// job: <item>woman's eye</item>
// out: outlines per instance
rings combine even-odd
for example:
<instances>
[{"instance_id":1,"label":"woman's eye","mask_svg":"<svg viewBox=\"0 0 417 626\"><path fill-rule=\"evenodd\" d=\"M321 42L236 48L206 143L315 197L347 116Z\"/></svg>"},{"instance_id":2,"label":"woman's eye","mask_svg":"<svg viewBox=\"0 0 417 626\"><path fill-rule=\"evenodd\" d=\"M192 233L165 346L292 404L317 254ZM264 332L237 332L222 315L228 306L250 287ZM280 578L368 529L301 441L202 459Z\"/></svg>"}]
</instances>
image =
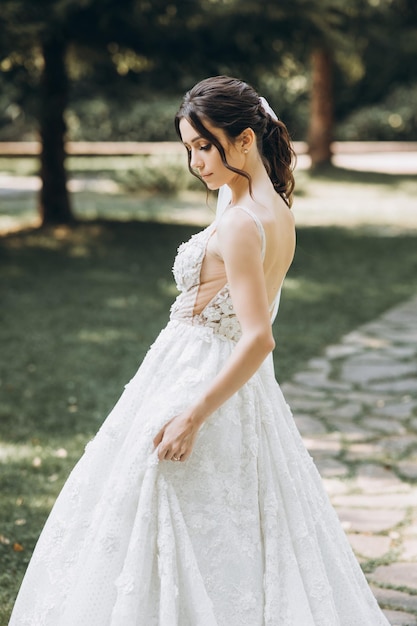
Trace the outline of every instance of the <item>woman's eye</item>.
<instances>
[{"instance_id":1,"label":"woman's eye","mask_svg":"<svg viewBox=\"0 0 417 626\"><path fill-rule=\"evenodd\" d=\"M212 145L212 144L208 143L210 144L207 144L200 146L200 149L204 151L209 151L211 149Z\"/></svg>"}]
</instances>

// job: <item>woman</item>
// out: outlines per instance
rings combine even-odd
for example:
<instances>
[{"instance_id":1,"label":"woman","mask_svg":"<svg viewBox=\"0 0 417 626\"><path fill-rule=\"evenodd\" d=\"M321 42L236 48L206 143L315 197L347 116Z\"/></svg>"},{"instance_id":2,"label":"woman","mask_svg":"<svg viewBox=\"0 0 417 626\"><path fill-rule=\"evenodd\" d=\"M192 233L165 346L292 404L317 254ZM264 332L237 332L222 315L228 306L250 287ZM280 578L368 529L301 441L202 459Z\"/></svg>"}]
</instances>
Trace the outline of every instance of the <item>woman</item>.
<instances>
[{"instance_id":1,"label":"woman","mask_svg":"<svg viewBox=\"0 0 417 626\"><path fill-rule=\"evenodd\" d=\"M150 349L138 371L72 473L58 499L38 543L15 606L10 626L384 626L388 624L370 591L324 491L314 464L304 446L273 374L271 322L277 310L281 286L293 257L295 243L294 222L290 208L294 183L292 173L293 152L285 126L250 86L236 79L220 76L201 81L186 95L175 120L178 132L188 152L189 168L212 190L223 189L228 196L213 224L180 246L173 269L180 293L172 308L170 321Z\"/></svg>"}]
</instances>

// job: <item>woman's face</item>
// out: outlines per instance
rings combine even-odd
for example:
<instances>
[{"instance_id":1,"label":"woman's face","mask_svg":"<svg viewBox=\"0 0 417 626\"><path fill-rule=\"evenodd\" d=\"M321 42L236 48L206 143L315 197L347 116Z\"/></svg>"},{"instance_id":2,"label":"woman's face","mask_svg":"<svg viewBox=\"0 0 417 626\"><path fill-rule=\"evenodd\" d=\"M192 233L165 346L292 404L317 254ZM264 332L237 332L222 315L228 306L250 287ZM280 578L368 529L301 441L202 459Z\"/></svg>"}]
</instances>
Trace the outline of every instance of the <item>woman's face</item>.
<instances>
[{"instance_id":1,"label":"woman's face","mask_svg":"<svg viewBox=\"0 0 417 626\"><path fill-rule=\"evenodd\" d=\"M218 149L205 138L199 135L199 132L184 118L182 118L179 125L182 141L190 153L190 164L193 169L197 171L207 186L211 190L215 190L226 184L230 185L237 177L242 178L239 174L234 173L224 166ZM242 169L245 161L243 154L235 145L231 144L223 130L212 126L205 121L205 125L210 132L215 135L225 151L226 159L228 164L238 169Z\"/></svg>"}]
</instances>

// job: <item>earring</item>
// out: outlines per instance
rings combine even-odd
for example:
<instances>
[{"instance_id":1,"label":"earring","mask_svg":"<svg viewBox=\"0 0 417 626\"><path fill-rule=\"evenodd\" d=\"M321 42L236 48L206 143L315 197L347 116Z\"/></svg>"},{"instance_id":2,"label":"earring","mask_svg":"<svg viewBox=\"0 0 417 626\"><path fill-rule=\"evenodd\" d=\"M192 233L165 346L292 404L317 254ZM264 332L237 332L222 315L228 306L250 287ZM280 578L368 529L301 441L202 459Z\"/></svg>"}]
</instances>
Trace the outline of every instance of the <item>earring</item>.
<instances>
[{"instance_id":1,"label":"earring","mask_svg":"<svg viewBox=\"0 0 417 626\"><path fill-rule=\"evenodd\" d=\"M248 149L244 149L243 151L245 155L246 154L248 153Z\"/></svg>"}]
</instances>

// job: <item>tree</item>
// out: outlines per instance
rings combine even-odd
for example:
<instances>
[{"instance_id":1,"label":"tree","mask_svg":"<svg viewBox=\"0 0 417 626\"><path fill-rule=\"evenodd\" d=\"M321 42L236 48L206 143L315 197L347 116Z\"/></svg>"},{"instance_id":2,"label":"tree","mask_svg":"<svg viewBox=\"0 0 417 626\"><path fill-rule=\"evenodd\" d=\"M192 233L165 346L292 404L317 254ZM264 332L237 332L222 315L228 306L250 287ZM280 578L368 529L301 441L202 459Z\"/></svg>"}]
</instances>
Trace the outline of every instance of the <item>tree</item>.
<instances>
[{"instance_id":1,"label":"tree","mask_svg":"<svg viewBox=\"0 0 417 626\"><path fill-rule=\"evenodd\" d=\"M42 224L63 224L71 223L73 219L67 186L67 178L65 166L65 146L64 142L66 127L64 119L64 115L68 100L68 81L65 60L67 45L65 38L54 35L44 39L42 43L42 51L44 62L44 67L41 84L41 96L42 105L39 116L39 128L42 148L41 155L41 176L42 184L39 201L39 207L42 220Z\"/></svg>"},{"instance_id":2,"label":"tree","mask_svg":"<svg viewBox=\"0 0 417 626\"><path fill-rule=\"evenodd\" d=\"M57 3L52 0L44 0L36 4L23 0L3 0L1 29L8 49L9 57L15 60L15 65L19 66L20 74L27 74L26 59L35 54L40 58L42 67L37 86L39 96L37 104L37 116L41 143L40 170L42 184L39 199L39 208L43 225L58 223L68 223L73 220L67 186L64 143L65 129L64 114L68 97L68 84L65 60L68 41L68 34L63 27L65 23L66 12L71 5L71 1Z\"/></svg>"},{"instance_id":3,"label":"tree","mask_svg":"<svg viewBox=\"0 0 417 626\"><path fill-rule=\"evenodd\" d=\"M34 4L31 0L3 0L0 21L0 32L3 36L2 47L20 68L22 74L27 74L25 67L26 59L36 50L44 63L38 87L38 119L41 144L41 172L42 185L39 204L43 225L74 222L70 204L65 166L65 124L64 115L68 101L69 84L66 60L68 50L72 47L82 47L83 51L99 57L102 65L107 67L112 82L118 79L116 69L130 63L148 63L153 68L152 75L155 86L173 84L180 75L184 76L184 60L191 60L190 66L196 65L190 52L196 42L194 31L199 28L200 22L194 18L200 10L200 4L191 0L184 0L175 4L160 0L92 0L40 0ZM111 51L119 42L120 48L119 59L115 66L111 59ZM200 59L206 53L200 48Z\"/></svg>"},{"instance_id":4,"label":"tree","mask_svg":"<svg viewBox=\"0 0 417 626\"><path fill-rule=\"evenodd\" d=\"M68 66L74 70L74 60L78 54L91 76L87 92L115 93L119 99L129 89L143 92L181 92L203 76L220 73L242 76L257 86L267 74L278 76L290 58L306 67L311 63L311 72L304 70L304 74L311 75L311 110L308 137L313 168L330 162L334 120L337 115L343 115L353 102L359 102L370 84L369 98L381 96L382 86L380 72L374 71L370 77L365 64L375 67L376 57L367 41L368 31L373 42L386 42L389 37L401 51L397 56L397 61L384 64L385 82L396 69L405 79L410 76L412 63L401 64L402 59L412 59L416 49L416 21L413 0L352 0L348 3L343 0L227 0L54 0L3 0L0 15L0 69L3 65L15 82L24 85L25 93L38 100L37 114L42 145L41 166L42 187L40 205L43 223L69 223L73 218L66 184L65 161L65 112L69 95ZM389 28L398 33L409 21L407 43L399 47ZM350 82L340 77L349 75L352 67L360 67L363 77Z\"/></svg>"},{"instance_id":5,"label":"tree","mask_svg":"<svg viewBox=\"0 0 417 626\"><path fill-rule=\"evenodd\" d=\"M251 51L255 48L255 58L264 70L278 65L290 53L297 57L306 65L311 64L310 111L310 119L308 133L309 152L314 170L331 162L334 119L333 94L333 85L334 49L346 47L349 42L349 24L352 8L360 0L353 0L347 8L344 0L287 0L277 3L273 3L266 0L230 0L225 7L220 0L214 4L222 14L223 29L233 24L234 28L229 30L229 34L237 32L241 41L246 34L245 43L251 45ZM238 40L235 34L230 36L232 42ZM286 49L276 44L279 42L285 44Z\"/></svg>"},{"instance_id":6,"label":"tree","mask_svg":"<svg viewBox=\"0 0 417 626\"><path fill-rule=\"evenodd\" d=\"M308 141L309 153L313 169L330 163L332 155L332 149L334 118L333 89L333 56L331 51L323 46L313 48L310 56L312 72L311 83L311 104L310 121L308 135Z\"/></svg>"}]
</instances>

